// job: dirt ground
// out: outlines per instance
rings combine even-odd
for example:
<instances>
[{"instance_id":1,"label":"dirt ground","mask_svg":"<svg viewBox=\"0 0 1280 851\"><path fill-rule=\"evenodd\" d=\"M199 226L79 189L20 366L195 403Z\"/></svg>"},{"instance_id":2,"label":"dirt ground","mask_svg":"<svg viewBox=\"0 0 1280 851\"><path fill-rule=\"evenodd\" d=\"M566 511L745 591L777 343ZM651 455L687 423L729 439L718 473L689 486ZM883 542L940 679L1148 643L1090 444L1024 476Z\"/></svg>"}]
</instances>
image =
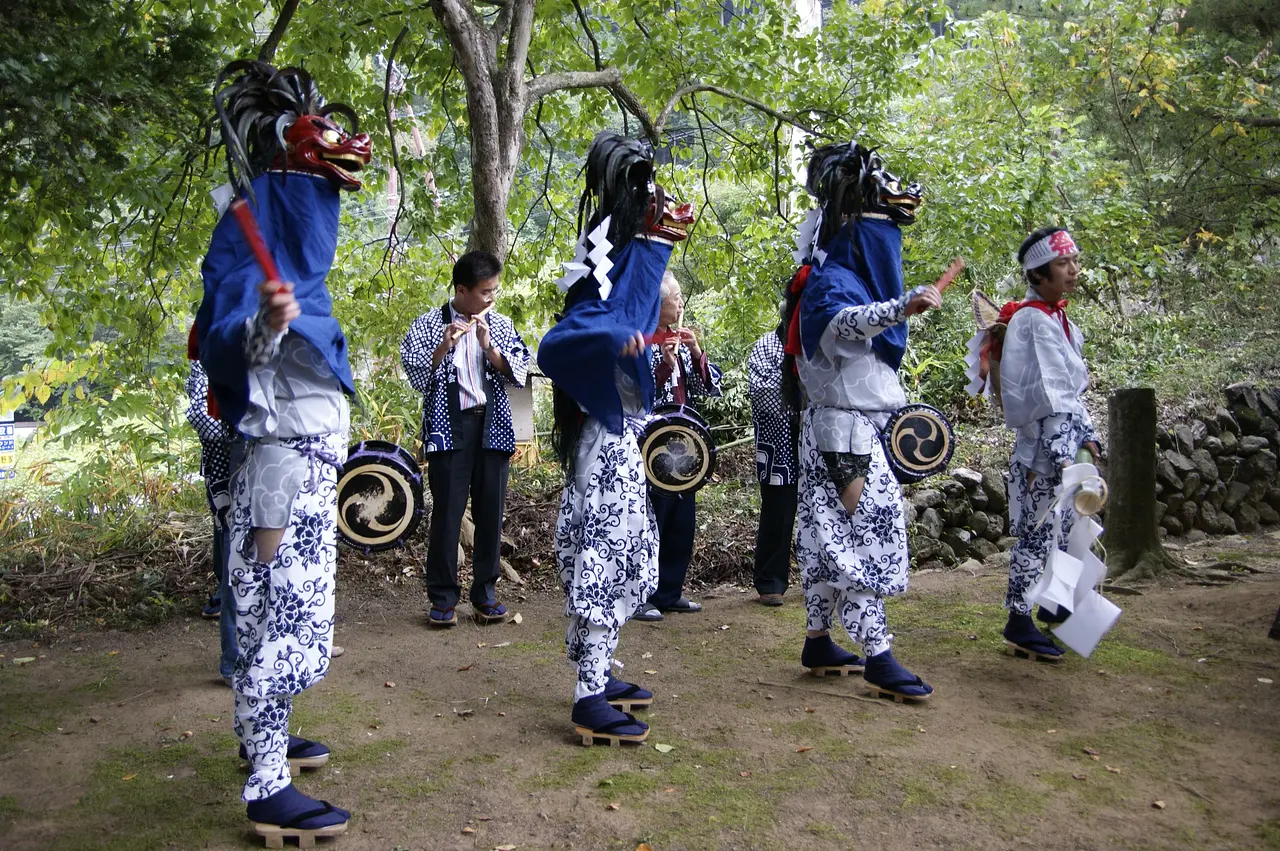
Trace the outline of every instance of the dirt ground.
<instances>
[{"instance_id":1,"label":"dirt ground","mask_svg":"<svg viewBox=\"0 0 1280 851\"><path fill-rule=\"evenodd\" d=\"M927 707L902 706L866 698L860 679L811 679L798 666L804 618L795 588L782 609L761 609L744 590L723 588L707 596L704 613L625 627L619 652L627 676L654 688L649 746L623 749L581 747L568 720L572 673L563 659L563 607L555 592L503 590L523 623L483 629L466 623L448 632L429 632L422 623L423 597L411 584L340 596L338 640L347 650L323 683L295 702L296 732L329 743L335 755L327 767L298 779L300 789L354 810L349 834L326 847L346 849L636 849L828 849L873 846L879 849L1280 849L1280 643L1265 637L1280 600L1280 534L1206 542L1181 553L1195 562L1232 558L1263 570L1219 588L1170 583L1116 599L1126 613L1091 660L1072 656L1060 667L1015 660L1001 653L1003 576L959 571L916 576L909 594L889 605L896 654L938 689ZM231 694L215 677L217 628L196 618L142 633L95 632L64 636L50 647L28 641L0 643L0 849L252 848L238 792L243 776L230 727Z\"/></svg>"}]
</instances>

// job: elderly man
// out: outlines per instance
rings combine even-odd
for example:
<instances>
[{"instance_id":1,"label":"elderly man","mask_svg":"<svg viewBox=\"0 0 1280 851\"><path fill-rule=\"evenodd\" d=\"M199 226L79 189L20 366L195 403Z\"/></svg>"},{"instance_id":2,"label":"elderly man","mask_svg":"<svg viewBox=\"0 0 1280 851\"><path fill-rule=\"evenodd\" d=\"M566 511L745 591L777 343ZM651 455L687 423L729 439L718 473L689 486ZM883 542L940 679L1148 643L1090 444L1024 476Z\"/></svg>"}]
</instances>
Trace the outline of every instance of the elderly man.
<instances>
[{"instance_id":1,"label":"elderly man","mask_svg":"<svg viewBox=\"0 0 1280 851\"><path fill-rule=\"evenodd\" d=\"M659 335L666 334L665 338L651 346L650 360L657 392L656 404L683 404L692 407L696 398L721 395L721 370L708 359L692 329L683 327L684 301L678 279L669 271L664 274L661 289L662 303L659 321ZM702 605L683 597L683 588L693 549L693 541L696 524L696 494L669 494L651 487L649 493L659 531L659 579L657 589L634 619L645 621L663 621L665 612L699 612Z\"/></svg>"}]
</instances>

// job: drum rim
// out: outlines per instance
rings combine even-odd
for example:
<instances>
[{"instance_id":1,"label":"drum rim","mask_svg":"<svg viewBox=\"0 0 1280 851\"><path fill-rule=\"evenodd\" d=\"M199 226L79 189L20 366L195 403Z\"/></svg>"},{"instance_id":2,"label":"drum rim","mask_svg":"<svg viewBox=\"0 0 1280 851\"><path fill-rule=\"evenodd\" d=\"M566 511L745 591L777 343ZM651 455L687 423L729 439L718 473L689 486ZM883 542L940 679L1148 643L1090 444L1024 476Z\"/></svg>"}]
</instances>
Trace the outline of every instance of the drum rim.
<instances>
[{"instance_id":1,"label":"drum rim","mask_svg":"<svg viewBox=\"0 0 1280 851\"><path fill-rule=\"evenodd\" d=\"M415 459L396 443L374 440L355 443L356 451L350 453L340 472L336 485L338 532L341 539L349 545L370 552L392 548L414 534L426 509L421 470ZM342 498L342 489L355 475L369 475L374 472L370 468L376 469L378 473L388 478L390 487L402 490L407 486L409 494L416 504L407 506L403 517L386 533L375 538L356 533L346 521L346 502ZM398 451L392 452L368 444L382 444ZM391 461L394 460L403 462L399 468Z\"/></svg>"},{"instance_id":2,"label":"drum rim","mask_svg":"<svg viewBox=\"0 0 1280 851\"><path fill-rule=\"evenodd\" d=\"M687 417L692 423L677 423L663 422L664 418L675 413L686 415L691 412L696 415L696 411L686 405L670 404L654 408L654 416L641 435L640 452L646 479L649 485L668 493L682 493L698 490L708 481L715 470L717 462L717 450L709 428L701 417ZM650 472L648 449L656 438L667 430L682 429L698 433L706 448L701 468L687 484L675 486L657 480Z\"/></svg>"}]
</instances>

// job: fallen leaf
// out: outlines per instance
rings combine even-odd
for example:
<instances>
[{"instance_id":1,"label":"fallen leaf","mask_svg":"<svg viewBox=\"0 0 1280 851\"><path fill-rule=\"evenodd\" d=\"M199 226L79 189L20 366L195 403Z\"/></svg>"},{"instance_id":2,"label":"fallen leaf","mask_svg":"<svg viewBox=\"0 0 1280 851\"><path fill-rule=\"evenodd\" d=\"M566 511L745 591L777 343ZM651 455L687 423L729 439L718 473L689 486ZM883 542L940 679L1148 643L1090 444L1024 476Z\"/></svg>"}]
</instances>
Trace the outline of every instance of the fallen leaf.
<instances>
[{"instance_id":1,"label":"fallen leaf","mask_svg":"<svg viewBox=\"0 0 1280 851\"><path fill-rule=\"evenodd\" d=\"M658 743L654 745L654 749L660 753L664 754L669 753L674 750L674 746L667 744Z\"/></svg>"},{"instance_id":2,"label":"fallen leaf","mask_svg":"<svg viewBox=\"0 0 1280 851\"><path fill-rule=\"evenodd\" d=\"M511 641L506 641L493 645L494 649L499 648L506 647L511 645Z\"/></svg>"},{"instance_id":3,"label":"fallen leaf","mask_svg":"<svg viewBox=\"0 0 1280 851\"><path fill-rule=\"evenodd\" d=\"M672 793L676 791L676 787L665 787L663 791L665 792L663 793Z\"/></svg>"},{"instance_id":4,"label":"fallen leaf","mask_svg":"<svg viewBox=\"0 0 1280 851\"><path fill-rule=\"evenodd\" d=\"M90 716L89 721L92 723L99 723L101 719L99 717L95 716Z\"/></svg>"},{"instance_id":5,"label":"fallen leaf","mask_svg":"<svg viewBox=\"0 0 1280 851\"><path fill-rule=\"evenodd\" d=\"M1111 766L1106 764L1105 768L1108 772L1117 774L1122 773L1121 768Z\"/></svg>"},{"instance_id":6,"label":"fallen leaf","mask_svg":"<svg viewBox=\"0 0 1280 851\"><path fill-rule=\"evenodd\" d=\"M520 624L523 620L521 613L516 613L513 617L511 622L515 624ZM510 846L513 848L516 846Z\"/></svg>"},{"instance_id":7,"label":"fallen leaf","mask_svg":"<svg viewBox=\"0 0 1280 851\"><path fill-rule=\"evenodd\" d=\"M652 652L646 652L642 654L642 659L645 659L652 658L653 655Z\"/></svg>"},{"instance_id":8,"label":"fallen leaf","mask_svg":"<svg viewBox=\"0 0 1280 851\"><path fill-rule=\"evenodd\" d=\"M1101 752L1091 747L1084 747L1083 752L1091 756L1097 757Z\"/></svg>"},{"instance_id":9,"label":"fallen leaf","mask_svg":"<svg viewBox=\"0 0 1280 851\"><path fill-rule=\"evenodd\" d=\"M19 665L25 665L32 662L36 661L36 657L17 657L12 660L12 664Z\"/></svg>"},{"instance_id":10,"label":"fallen leaf","mask_svg":"<svg viewBox=\"0 0 1280 851\"><path fill-rule=\"evenodd\" d=\"M488 816L480 816L476 819L483 822L486 822L492 820L492 817Z\"/></svg>"},{"instance_id":11,"label":"fallen leaf","mask_svg":"<svg viewBox=\"0 0 1280 851\"><path fill-rule=\"evenodd\" d=\"M517 846L513 844L509 844L505 845L496 846L492 851L516 851Z\"/></svg>"},{"instance_id":12,"label":"fallen leaf","mask_svg":"<svg viewBox=\"0 0 1280 851\"><path fill-rule=\"evenodd\" d=\"M1058 731L1055 729L1050 729L1046 731L1049 734L1054 734Z\"/></svg>"},{"instance_id":13,"label":"fallen leaf","mask_svg":"<svg viewBox=\"0 0 1280 851\"><path fill-rule=\"evenodd\" d=\"M124 781L132 781L138 775L134 774L130 774L122 777L121 780Z\"/></svg>"},{"instance_id":14,"label":"fallen leaf","mask_svg":"<svg viewBox=\"0 0 1280 851\"><path fill-rule=\"evenodd\" d=\"M487 642L478 642L476 646L478 647L476 648L483 648L487 646Z\"/></svg>"},{"instance_id":15,"label":"fallen leaf","mask_svg":"<svg viewBox=\"0 0 1280 851\"><path fill-rule=\"evenodd\" d=\"M460 717L465 717L473 715L475 711L472 709L464 709L460 710L454 709L455 714Z\"/></svg>"},{"instance_id":16,"label":"fallen leaf","mask_svg":"<svg viewBox=\"0 0 1280 851\"><path fill-rule=\"evenodd\" d=\"M193 737L194 735L193 731L184 731L179 738L183 739L187 739Z\"/></svg>"},{"instance_id":17,"label":"fallen leaf","mask_svg":"<svg viewBox=\"0 0 1280 851\"><path fill-rule=\"evenodd\" d=\"M721 625L718 629L722 631L725 631L730 629L730 625L724 624L726 625Z\"/></svg>"},{"instance_id":18,"label":"fallen leaf","mask_svg":"<svg viewBox=\"0 0 1280 851\"><path fill-rule=\"evenodd\" d=\"M474 665L470 664L463 667L456 668L457 672L465 672L471 670Z\"/></svg>"},{"instance_id":19,"label":"fallen leaf","mask_svg":"<svg viewBox=\"0 0 1280 851\"><path fill-rule=\"evenodd\" d=\"M634 851L652 851L651 846L647 843L640 843Z\"/></svg>"},{"instance_id":20,"label":"fallen leaf","mask_svg":"<svg viewBox=\"0 0 1280 851\"><path fill-rule=\"evenodd\" d=\"M814 748L811 746L802 746L798 748L797 747L796 752L799 753L803 753L811 750Z\"/></svg>"},{"instance_id":21,"label":"fallen leaf","mask_svg":"<svg viewBox=\"0 0 1280 851\"><path fill-rule=\"evenodd\" d=\"M383 685L387 688L395 688L396 686L395 682L391 681L386 681Z\"/></svg>"},{"instance_id":22,"label":"fallen leaf","mask_svg":"<svg viewBox=\"0 0 1280 851\"><path fill-rule=\"evenodd\" d=\"M1203 631L1203 627L1201 626L1196 626L1192 628L1192 631Z\"/></svg>"},{"instance_id":23,"label":"fallen leaf","mask_svg":"<svg viewBox=\"0 0 1280 851\"><path fill-rule=\"evenodd\" d=\"M113 651L109 651L107 655L113 657L119 655L120 651L118 650L111 650Z\"/></svg>"},{"instance_id":24,"label":"fallen leaf","mask_svg":"<svg viewBox=\"0 0 1280 851\"><path fill-rule=\"evenodd\" d=\"M620 809L620 803L612 802L607 805L607 809L615 811Z\"/></svg>"},{"instance_id":25,"label":"fallen leaf","mask_svg":"<svg viewBox=\"0 0 1280 851\"><path fill-rule=\"evenodd\" d=\"M370 729L380 729L381 725L377 723L370 723L369 726Z\"/></svg>"},{"instance_id":26,"label":"fallen leaf","mask_svg":"<svg viewBox=\"0 0 1280 851\"><path fill-rule=\"evenodd\" d=\"M1071 776L1076 780L1081 781L1087 780L1087 775L1079 773L1075 773Z\"/></svg>"},{"instance_id":27,"label":"fallen leaf","mask_svg":"<svg viewBox=\"0 0 1280 851\"><path fill-rule=\"evenodd\" d=\"M1272 684L1273 680L1269 678L1264 677L1260 677L1256 679L1259 683L1268 684Z\"/></svg>"},{"instance_id":28,"label":"fallen leaf","mask_svg":"<svg viewBox=\"0 0 1280 851\"><path fill-rule=\"evenodd\" d=\"M749 777L753 776L753 773L749 771L740 771L739 774L740 777Z\"/></svg>"},{"instance_id":29,"label":"fallen leaf","mask_svg":"<svg viewBox=\"0 0 1280 851\"><path fill-rule=\"evenodd\" d=\"M462 828L461 833L465 835L471 835L476 832L474 828L468 826Z\"/></svg>"},{"instance_id":30,"label":"fallen leaf","mask_svg":"<svg viewBox=\"0 0 1280 851\"><path fill-rule=\"evenodd\" d=\"M805 705L804 710L807 713L816 713L816 710L810 707L806 706Z\"/></svg>"},{"instance_id":31,"label":"fallen leaf","mask_svg":"<svg viewBox=\"0 0 1280 851\"><path fill-rule=\"evenodd\" d=\"M978 636L975 634L971 634L967 636L967 640L974 641L978 640Z\"/></svg>"},{"instance_id":32,"label":"fallen leaf","mask_svg":"<svg viewBox=\"0 0 1280 851\"><path fill-rule=\"evenodd\" d=\"M659 672L656 670L644 670L644 673L650 675L655 675Z\"/></svg>"},{"instance_id":33,"label":"fallen leaf","mask_svg":"<svg viewBox=\"0 0 1280 851\"><path fill-rule=\"evenodd\" d=\"M922 727L918 727L918 732L923 733L927 732L926 728Z\"/></svg>"},{"instance_id":34,"label":"fallen leaf","mask_svg":"<svg viewBox=\"0 0 1280 851\"><path fill-rule=\"evenodd\" d=\"M1161 800L1157 800L1152 803L1152 807L1158 809L1162 810L1166 808L1165 802Z\"/></svg>"},{"instance_id":35,"label":"fallen leaf","mask_svg":"<svg viewBox=\"0 0 1280 851\"><path fill-rule=\"evenodd\" d=\"M499 717L505 717L507 713L503 712L499 712L497 713Z\"/></svg>"}]
</instances>

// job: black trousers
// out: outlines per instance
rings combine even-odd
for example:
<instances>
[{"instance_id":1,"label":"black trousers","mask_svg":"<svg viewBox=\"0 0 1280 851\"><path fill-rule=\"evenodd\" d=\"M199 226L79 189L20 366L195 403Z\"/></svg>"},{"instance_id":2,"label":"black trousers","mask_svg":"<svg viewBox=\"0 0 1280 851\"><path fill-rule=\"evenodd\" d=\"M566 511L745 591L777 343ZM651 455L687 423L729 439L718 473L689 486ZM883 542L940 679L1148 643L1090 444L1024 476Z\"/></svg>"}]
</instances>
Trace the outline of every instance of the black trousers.
<instances>
[{"instance_id":1,"label":"black trousers","mask_svg":"<svg viewBox=\"0 0 1280 851\"><path fill-rule=\"evenodd\" d=\"M797 507L798 484L776 485L761 484L761 506L755 552L754 585L759 594L784 594L787 589Z\"/></svg>"},{"instance_id":2,"label":"black trousers","mask_svg":"<svg viewBox=\"0 0 1280 851\"><path fill-rule=\"evenodd\" d=\"M432 500L427 556L426 587L433 607L443 609L454 608L462 595L457 580L459 539L462 519L470 495L475 532L472 565L473 579L469 598L473 604L495 603L495 584L500 572L500 542L510 462L508 453L483 448L485 417L463 412L458 416L453 429L454 450L428 454L428 482Z\"/></svg>"},{"instance_id":3,"label":"black trousers","mask_svg":"<svg viewBox=\"0 0 1280 851\"><path fill-rule=\"evenodd\" d=\"M691 558L693 553L696 524L696 498L694 494L673 495L650 487L650 498L654 510L659 538L659 579L657 588L649 600L650 604L661 610L674 605L681 597Z\"/></svg>"}]
</instances>

